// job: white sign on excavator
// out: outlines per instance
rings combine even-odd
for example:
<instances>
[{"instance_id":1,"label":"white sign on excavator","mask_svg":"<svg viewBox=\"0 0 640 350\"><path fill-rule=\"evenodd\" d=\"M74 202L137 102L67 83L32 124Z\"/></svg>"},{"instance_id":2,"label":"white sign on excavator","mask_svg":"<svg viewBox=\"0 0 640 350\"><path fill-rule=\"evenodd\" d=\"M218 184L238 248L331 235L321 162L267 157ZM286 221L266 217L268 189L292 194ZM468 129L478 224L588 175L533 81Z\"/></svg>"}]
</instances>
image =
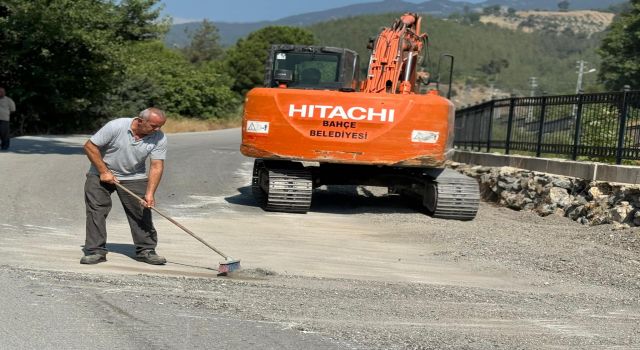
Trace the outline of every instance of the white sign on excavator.
<instances>
[{"instance_id":1,"label":"white sign on excavator","mask_svg":"<svg viewBox=\"0 0 640 350\"><path fill-rule=\"evenodd\" d=\"M256 133L262 133L266 134L269 133L269 122L252 121L248 120L250 121L247 121L247 126L246 130L247 132Z\"/></svg>"}]
</instances>

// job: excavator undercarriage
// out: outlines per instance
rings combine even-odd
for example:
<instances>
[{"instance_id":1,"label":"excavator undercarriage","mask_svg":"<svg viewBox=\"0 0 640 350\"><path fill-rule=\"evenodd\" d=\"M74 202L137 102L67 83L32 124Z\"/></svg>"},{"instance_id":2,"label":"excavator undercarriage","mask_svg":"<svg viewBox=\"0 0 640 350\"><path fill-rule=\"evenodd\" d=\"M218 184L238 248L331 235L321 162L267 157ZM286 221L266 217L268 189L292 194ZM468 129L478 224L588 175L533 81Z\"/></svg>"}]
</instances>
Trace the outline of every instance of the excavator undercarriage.
<instances>
[{"instance_id":1,"label":"excavator undercarriage","mask_svg":"<svg viewBox=\"0 0 640 350\"><path fill-rule=\"evenodd\" d=\"M475 180L450 169L381 167L362 165L345 165L322 163L315 166L305 166L300 162L256 159L254 163L252 185L252 193L264 210L295 213L305 213L310 209L313 189L325 185L358 185L387 187L390 193L416 198L433 217L458 220L472 220L476 215L480 199L478 185Z\"/></svg>"}]
</instances>

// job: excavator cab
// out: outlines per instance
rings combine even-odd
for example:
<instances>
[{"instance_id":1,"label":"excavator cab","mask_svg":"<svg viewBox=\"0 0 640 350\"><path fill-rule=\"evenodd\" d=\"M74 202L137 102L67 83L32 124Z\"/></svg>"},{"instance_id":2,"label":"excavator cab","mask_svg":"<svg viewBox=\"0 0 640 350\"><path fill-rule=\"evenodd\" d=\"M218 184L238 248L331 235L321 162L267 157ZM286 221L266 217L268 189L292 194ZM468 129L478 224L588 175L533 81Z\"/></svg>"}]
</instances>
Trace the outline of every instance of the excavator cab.
<instances>
[{"instance_id":1,"label":"excavator cab","mask_svg":"<svg viewBox=\"0 0 640 350\"><path fill-rule=\"evenodd\" d=\"M315 46L289 45L273 45L270 50L265 71L265 87L273 87L305 89L351 91L356 91L359 69L358 54L354 51L342 48Z\"/></svg>"}]
</instances>

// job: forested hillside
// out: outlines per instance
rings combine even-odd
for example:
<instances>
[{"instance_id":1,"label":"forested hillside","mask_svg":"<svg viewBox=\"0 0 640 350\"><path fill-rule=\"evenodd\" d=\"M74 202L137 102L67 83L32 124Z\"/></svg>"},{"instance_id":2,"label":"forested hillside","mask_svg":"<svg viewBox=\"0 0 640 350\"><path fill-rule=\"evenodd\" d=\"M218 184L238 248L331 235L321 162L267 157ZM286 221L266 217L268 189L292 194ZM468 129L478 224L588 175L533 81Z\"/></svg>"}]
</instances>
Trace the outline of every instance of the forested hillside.
<instances>
[{"instance_id":1,"label":"forested hillside","mask_svg":"<svg viewBox=\"0 0 640 350\"><path fill-rule=\"evenodd\" d=\"M591 12L520 12L510 15L482 15L474 19L469 16L452 16L447 19L430 16L424 17L423 25L430 37L432 72L441 53L452 53L456 57L455 82L459 89L466 87L490 86L493 82L497 92L530 95L529 79L536 76L539 85L535 93L561 94L575 92L577 76L576 71L576 60L586 60L589 67L599 67L599 58L595 52L601 41L603 24L587 26L590 22L585 13L591 16L599 14L610 21L611 13ZM365 15L322 22L306 27L314 33L319 44L356 49L361 54L363 69L369 54L365 47L369 37L375 36L383 26L389 26L401 13L379 15ZM583 88L588 91L597 90L596 74L584 75ZM511 27L502 23L483 23L500 21L507 23L509 19L514 23ZM559 20L564 26L558 26Z\"/></svg>"},{"instance_id":2,"label":"forested hillside","mask_svg":"<svg viewBox=\"0 0 640 350\"><path fill-rule=\"evenodd\" d=\"M576 61L581 59L587 61L594 67L599 64L599 58L595 52L601 41L602 33L592 35L588 37L584 34L541 32L527 33L501 28L493 24L473 23L429 17L423 17L422 25L429 35L431 72L435 69L440 53L450 53L455 55L455 81L468 86L487 85L494 81L496 88L521 95L529 95L529 77L538 77L539 89L536 93L561 94L574 92L577 78L576 69ZM325 22L308 27L314 33L320 44L330 46L347 47L357 50L363 58L361 64L366 65L369 54L366 46L369 38L376 35L382 26L389 26L400 14L362 16ZM596 89L595 77L585 81L584 87L588 90Z\"/></svg>"}]
</instances>

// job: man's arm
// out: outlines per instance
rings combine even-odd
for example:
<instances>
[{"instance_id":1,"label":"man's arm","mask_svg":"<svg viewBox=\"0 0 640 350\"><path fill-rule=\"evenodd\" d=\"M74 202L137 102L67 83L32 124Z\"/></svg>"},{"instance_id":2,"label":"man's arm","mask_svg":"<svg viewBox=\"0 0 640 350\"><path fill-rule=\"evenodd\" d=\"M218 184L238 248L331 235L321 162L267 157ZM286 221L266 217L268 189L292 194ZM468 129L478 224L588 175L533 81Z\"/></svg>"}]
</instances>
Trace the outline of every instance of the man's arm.
<instances>
[{"instance_id":1,"label":"man's arm","mask_svg":"<svg viewBox=\"0 0 640 350\"><path fill-rule=\"evenodd\" d=\"M145 196L146 206L149 207L155 206L155 200L154 198L155 192L160 182L163 173L164 165L164 160L152 159L150 163L150 168L147 189Z\"/></svg>"},{"instance_id":2,"label":"man's arm","mask_svg":"<svg viewBox=\"0 0 640 350\"><path fill-rule=\"evenodd\" d=\"M119 181L107 167L102 158L100 151L96 145L88 139L84 146L84 150L87 156L91 162L95 167L99 173L101 181L107 183L118 183Z\"/></svg>"},{"instance_id":3,"label":"man's arm","mask_svg":"<svg viewBox=\"0 0 640 350\"><path fill-rule=\"evenodd\" d=\"M16 112L16 106L13 100L9 99L10 103L9 109L11 113Z\"/></svg>"}]
</instances>

